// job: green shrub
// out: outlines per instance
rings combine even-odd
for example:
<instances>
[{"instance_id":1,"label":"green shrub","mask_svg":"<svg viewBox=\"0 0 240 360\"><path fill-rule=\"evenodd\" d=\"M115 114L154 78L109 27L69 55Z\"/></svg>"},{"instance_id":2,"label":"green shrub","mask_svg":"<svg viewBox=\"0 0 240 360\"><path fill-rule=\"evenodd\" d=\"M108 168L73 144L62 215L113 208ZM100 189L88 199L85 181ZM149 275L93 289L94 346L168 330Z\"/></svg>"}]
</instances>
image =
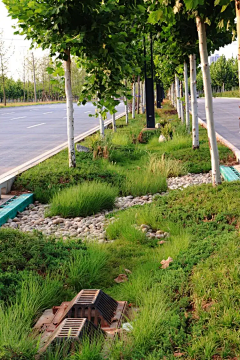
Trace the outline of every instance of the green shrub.
<instances>
[{"instance_id":1,"label":"green shrub","mask_svg":"<svg viewBox=\"0 0 240 360\"><path fill-rule=\"evenodd\" d=\"M60 215L64 217L69 217L86 216L95 214L99 212L104 209L109 210L113 208L118 192L117 188L112 187L106 184L97 182L87 182L82 184L74 186L70 188L65 189L60 192L53 197L48 215L52 216L56 215Z\"/></svg>"}]
</instances>

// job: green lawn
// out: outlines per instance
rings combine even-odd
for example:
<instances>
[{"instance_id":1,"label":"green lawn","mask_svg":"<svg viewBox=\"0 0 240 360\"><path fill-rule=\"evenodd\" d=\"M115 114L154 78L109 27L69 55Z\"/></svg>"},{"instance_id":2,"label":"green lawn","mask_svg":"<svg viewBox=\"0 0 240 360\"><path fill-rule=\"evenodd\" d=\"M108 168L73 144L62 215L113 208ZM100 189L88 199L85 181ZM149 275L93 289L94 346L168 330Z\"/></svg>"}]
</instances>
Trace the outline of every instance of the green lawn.
<instances>
[{"instance_id":1,"label":"green lawn","mask_svg":"<svg viewBox=\"0 0 240 360\"><path fill-rule=\"evenodd\" d=\"M126 300L132 305L128 320L134 329L130 332L125 332L118 338L103 345L103 338L90 344L87 339L75 349L75 353L64 355L61 348L51 349L42 356L41 360L65 359L78 360L152 360L159 359L172 360L178 358L191 360L236 359L240 358L240 318L239 314L240 276L239 223L240 217L239 182L225 183L214 188L210 184L172 191L166 196L155 198L154 203L114 212L115 222L110 222L106 229L108 239L113 241L105 244L83 243L79 240L66 242L46 237L39 233L24 234L16 230L0 229L0 359L34 360L40 341L31 331L33 325L43 310L70 299L83 288L100 288L117 300ZM111 183L122 193L146 191L146 184L141 187L141 182L134 182L134 174L141 178L142 171L152 175L151 185L155 192L155 174L161 172L161 187L166 186L166 177L178 173L210 171L210 162L206 131L200 128L200 150L192 151L190 137L176 119L171 120L172 139L162 145L158 143L156 134L149 138L145 144L135 142L144 124L144 117L140 116L135 120L130 120L130 127L122 126L124 121L119 121L118 134L108 142L109 158L92 160L93 154L78 154L78 168L68 171L65 151L20 176L17 181L16 188L39 189L37 196L41 201L40 188L48 184L45 196L47 202L59 189L66 188L71 192L71 187L90 179L104 184ZM150 239L138 228L142 224L148 225L154 230L161 230L171 234L161 246L156 239ZM125 269L131 270L126 283L116 284L113 280L120 274L125 273ZM229 150L219 145L220 157L223 162L233 155ZM169 257L174 260L167 269L162 268L161 262ZM96 143L100 146L99 140L93 137L85 141L86 146ZM173 117L162 110L160 114L162 121Z\"/></svg>"},{"instance_id":2,"label":"green lawn","mask_svg":"<svg viewBox=\"0 0 240 360\"><path fill-rule=\"evenodd\" d=\"M14 186L14 190L29 190L35 192L36 199L47 204L59 190L87 181L96 181L110 184L118 188L120 195L142 195L166 190L166 176L174 176L183 175L189 172L197 173L208 172L211 168L210 155L209 151L207 133L205 129L200 128L200 149L196 151L192 150L191 137L186 131L184 126L176 119L176 115L168 114L169 106L168 104L156 114L156 121L168 125L154 133L145 133L142 140L146 143L139 143L137 140L141 131L145 127L146 115L138 115L134 120L130 118L130 125L126 127L124 118L117 122L117 133L113 135L110 129L106 131L106 138L102 143L97 135L87 138L82 144L96 150L99 146L107 148L107 158L97 158L93 161L93 153L76 153L77 165L75 169L68 169L67 150L61 152L55 156L18 176ZM226 161L232 152L219 143L219 152L221 161ZM159 143L158 138L161 132L167 136L172 132L172 139L165 143ZM154 172L152 165L154 158L160 161ZM163 155L167 162L160 167ZM172 171L166 173L165 169L170 166ZM170 159L175 161L169 163Z\"/></svg>"},{"instance_id":3,"label":"green lawn","mask_svg":"<svg viewBox=\"0 0 240 360\"><path fill-rule=\"evenodd\" d=\"M173 359L181 352L181 359L231 359L240 355L239 336L240 325L239 306L240 279L239 223L240 203L237 195L239 191L239 182L224 184L216 188L206 185L171 192L167 197L160 197L152 204L121 211L116 216L120 219L108 226L107 232L110 239L115 239L114 243L99 245L89 244L84 245L71 243L54 245L54 240L41 247L41 242L48 240L38 235L20 235L16 230L0 230L1 263L8 271L2 286L12 294L10 305L6 295L2 299L0 331L0 348L4 359L12 359L13 354L22 359L33 359L36 352L37 340L28 335L36 317L43 308L59 304L62 300L70 299L76 291L86 287L101 288L118 300L126 300L139 310L129 315L133 330L106 348L95 344L84 344L84 351L76 355L72 355L71 359L90 359L89 354L95 359L164 359ZM156 240L149 240L133 226L143 224L169 232L170 236L165 244L159 246ZM132 271L128 282L119 285L112 280L127 268ZM160 262L170 256L174 262L166 269L162 269ZM43 359L54 359L53 354L43 355ZM45 254L40 264L36 254ZM64 253L66 246L70 251L67 257ZM34 245L31 253L29 245L30 240ZM61 264L61 273L54 270ZM58 360L67 358L59 353ZM58 253L64 249L60 259ZM16 263L12 265L13 255Z\"/></svg>"}]
</instances>

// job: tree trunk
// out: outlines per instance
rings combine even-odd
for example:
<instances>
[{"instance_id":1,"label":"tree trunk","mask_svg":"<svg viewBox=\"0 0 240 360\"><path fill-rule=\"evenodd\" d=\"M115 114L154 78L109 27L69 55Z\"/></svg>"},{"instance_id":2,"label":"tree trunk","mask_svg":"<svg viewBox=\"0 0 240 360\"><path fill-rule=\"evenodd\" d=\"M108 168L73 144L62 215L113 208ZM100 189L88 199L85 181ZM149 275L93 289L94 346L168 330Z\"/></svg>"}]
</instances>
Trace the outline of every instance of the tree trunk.
<instances>
[{"instance_id":1,"label":"tree trunk","mask_svg":"<svg viewBox=\"0 0 240 360\"><path fill-rule=\"evenodd\" d=\"M142 99L143 97L142 102L142 111L143 115L145 113L146 103L146 93L145 80L143 83L143 92Z\"/></svg>"},{"instance_id":2,"label":"tree trunk","mask_svg":"<svg viewBox=\"0 0 240 360\"><path fill-rule=\"evenodd\" d=\"M64 61L65 69L65 90L66 96L67 118L67 127L68 143L69 165L69 167L76 167L75 147L74 144L74 119L73 115L74 111L73 106L73 99L71 81L71 59L70 50L66 50L66 54L68 57L67 61Z\"/></svg>"},{"instance_id":3,"label":"tree trunk","mask_svg":"<svg viewBox=\"0 0 240 360\"><path fill-rule=\"evenodd\" d=\"M175 73L175 83L176 99L176 104L178 116L179 119L181 117L180 112L180 92L179 79L177 75Z\"/></svg>"},{"instance_id":4,"label":"tree trunk","mask_svg":"<svg viewBox=\"0 0 240 360\"><path fill-rule=\"evenodd\" d=\"M34 88L34 101L37 102L37 98L36 83L35 68L35 64L33 51L32 53L33 68L33 72Z\"/></svg>"},{"instance_id":5,"label":"tree trunk","mask_svg":"<svg viewBox=\"0 0 240 360\"><path fill-rule=\"evenodd\" d=\"M125 98L125 110L126 116L125 114L126 118L126 124L127 126L129 122L129 118L128 105L128 101L126 96ZM127 80L125 80L125 86L127 90Z\"/></svg>"},{"instance_id":6,"label":"tree trunk","mask_svg":"<svg viewBox=\"0 0 240 360\"><path fill-rule=\"evenodd\" d=\"M186 118L186 126L189 133L190 131L190 122L189 105L189 97L188 80L188 69L187 62L184 62L184 73L185 91L185 100Z\"/></svg>"},{"instance_id":7,"label":"tree trunk","mask_svg":"<svg viewBox=\"0 0 240 360\"><path fill-rule=\"evenodd\" d=\"M180 115L182 123L184 123L184 105L182 100L180 100ZM183 95L183 91L182 80L180 83L180 96L182 99Z\"/></svg>"},{"instance_id":8,"label":"tree trunk","mask_svg":"<svg viewBox=\"0 0 240 360\"><path fill-rule=\"evenodd\" d=\"M112 116L112 124L113 132L116 132L117 129L116 124L116 116L115 112Z\"/></svg>"},{"instance_id":9,"label":"tree trunk","mask_svg":"<svg viewBox=\"0 0 240 360\"><path fill-rule=\"evenodd\" d=\"M101 114L99 112L99 116L100 130L100 136L103 138L105 134L104 135L105 130L104 125L104 121Z\"/></svg>"},{"instance_id":10,"label":"tree trunk","mask_svg":"<svg viewBox=\"0 0 240 360\"><path fill-rule=\"evenodd\" d=\"M140 75L138 75L138 89L137 104L137 114L140 114Z\"/></svg>"},{"instance_id":11,"label":"tree trunk","mask_svg":"<svg viewBox=\"0 0 240 360\"><path fill-rule=\"evenodd\" d=\"M199 48L202 68L203 78L205 97L205 106L207 125L208 135L210 148L212 169L212 180L213 186L217 185L221 183L221 177L220 170L219 157L216 136L214 122L212 93L210 72L208 60L207 44L206 37L206 30L204 21L200 17L196 17L197 28L198 32L199 42Z\"/></svg>"},{"instance_id":12,"label":"tree trunk","mask_svg":"<svg viewBox=\"0 0 240 360\"><path fill-rule=\"evenodd\" d=\"M132 101L132 118L135 119L135 94L136 96L135 89L136 91L135 84L135 78L134 76L133 83L133 91L132 96L133 94Z\"/></svg>"},{"instance_id":13,"label":"tree trunk","mask_svg":"<svg viewBox=\"0 0 240 360\"><path fill-rule=\"evenodd\" d=\"M6 100L5 85L5 81L4 68L2 55L0 55L1 65L2 78L3 94L3 98L4 106L6 106Z\"/></svg>"},{"instance_id":14,"label":"tree trunk","mask_svg":"<svg viewBox=\"0 0 240 360\"><path fill-rule=\"evenodd\" d=\"M196 59L195 54L191 55L190 56L190 81L191 99L192 119L192 145L194 150L199 148L199 137L198 116L198 105L197 100L196 79Z\"/></svg>"},{"instance_id":15,"label":"tree trunk","mask_svg":"<svg viewBox=\"0 0 240 360\"><path fill-rule=\"evenodd\" d=\"M240 0L235 0L236 8L237 25L237 33L238 49L238 71L239 87L239 92L240 90Z\"/></svg>"}]
</instances>

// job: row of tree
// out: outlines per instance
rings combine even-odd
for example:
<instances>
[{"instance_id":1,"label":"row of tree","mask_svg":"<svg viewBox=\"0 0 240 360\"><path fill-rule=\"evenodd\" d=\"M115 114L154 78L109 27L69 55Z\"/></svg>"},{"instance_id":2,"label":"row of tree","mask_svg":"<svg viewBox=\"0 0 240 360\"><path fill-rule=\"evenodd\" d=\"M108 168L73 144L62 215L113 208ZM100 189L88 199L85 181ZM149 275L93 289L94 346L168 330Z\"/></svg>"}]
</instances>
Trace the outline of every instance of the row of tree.
<instances>
[{"instance_id":1,"label":"row of tree","mask_svg":"<svg viewBox=\"0 0 240 360\"><path fill-rule=\"evenodd\" d=\"M62 74L58 73L55 77L53 73L56 69L56 65L49 56L35 57L33 52L28 52L18 64L16 64L19 79L15 80L11 77L9 77L9 59L12 55L15 47L7 45L0 32L0 101L6 105L6 101L45 101L65 99L64 78L64 71L62 67ZM72 66L72 83L73 97L77 100L81 92L84 81L85 73L84 69L78 67L76 61L73 61ZM50 66L52 70L52 74L47 70Z\"/></svg>"},{"instance_id":2,"label":"row of tree","mask_svg":"<svg viewBox=\"0 0 240 360\"><path fill-rule=\"evenodd\" d=\"M155 77L165 85L169 90L171 100L176 105L180 119L185 123L185 118L182 97L185 88L186 125L189 129L188 78L190 73L190 84L192 108L192 132L194 149L199 148L196 86L197 64L201 63L206 103L206 114L212 165L212 172L213 184L221 183L217 145L214 126L210 69L208 63L208 54L231 42L236 32L235 18L239 11L239 1L223 0L171 0L154 2L150 0L57 0L32 1L26 0L3 0L11 17L19 20L19 34L25 35L32 43L50 51L50 55L57 60L54 67L49 66L49 73L55 76L62 76L62 60L64 64L65 89L67 108L69 155L69 162L70 168L76 166L74 143L73 95L71 71L73 55L79 67L85 69L86 75L79 102L83 104L95 97L97 98L96 105L100 123L100 133L104 136L104 119L107 112L116 113L115 107L119 104L118 96L124 96L127 102L129 95L127 83L133 83L133 95L135 94L135 82L137 78L142 80L144 71L147 77L153 76L153 69L147 65L155 62ZM154 41L154 58L148 50ZM133 105L135 101L135 96L133 96Z\"/></svg>"},{"instance_id":3,"label":"row of tree","mask_svg":"<svg viewBox=\"0 0 240 360\"><path fill-rule=\"evenodd\" d=\"M223 54L218 60L210 65L210 71L212 87L213 91L223 91L221 92L228 91L234 89L238 87L238 62L237 58L231 58L227 60ZM201 68L200 68L197 75L197 90L202 93L203 90L203 80Z\"/></svg>"}]
</instances>

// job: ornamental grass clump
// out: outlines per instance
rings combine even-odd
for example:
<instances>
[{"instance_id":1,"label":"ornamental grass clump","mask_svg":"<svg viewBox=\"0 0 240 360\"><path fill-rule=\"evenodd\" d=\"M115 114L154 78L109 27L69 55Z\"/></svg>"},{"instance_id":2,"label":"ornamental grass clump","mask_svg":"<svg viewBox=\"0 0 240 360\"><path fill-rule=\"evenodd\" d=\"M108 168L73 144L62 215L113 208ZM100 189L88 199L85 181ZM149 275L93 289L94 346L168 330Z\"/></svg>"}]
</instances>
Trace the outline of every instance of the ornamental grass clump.
<instances>
[{"instance_id":1,"label":"ornamental grass clump","mask_svg":"<svg viewBox=\"0 0 240 360\"><path fill-rule=\"evenodd\" d=\"M59 215L65 218L68 217L87 216L95 214L103 210L111 210L114 206L115 200L118 194L118 189L109 185L103 183L92 181L94 182L88 182L67 188L54 195L51 204L48 216L52 216Z\"/></svg>"}]
</instances>

